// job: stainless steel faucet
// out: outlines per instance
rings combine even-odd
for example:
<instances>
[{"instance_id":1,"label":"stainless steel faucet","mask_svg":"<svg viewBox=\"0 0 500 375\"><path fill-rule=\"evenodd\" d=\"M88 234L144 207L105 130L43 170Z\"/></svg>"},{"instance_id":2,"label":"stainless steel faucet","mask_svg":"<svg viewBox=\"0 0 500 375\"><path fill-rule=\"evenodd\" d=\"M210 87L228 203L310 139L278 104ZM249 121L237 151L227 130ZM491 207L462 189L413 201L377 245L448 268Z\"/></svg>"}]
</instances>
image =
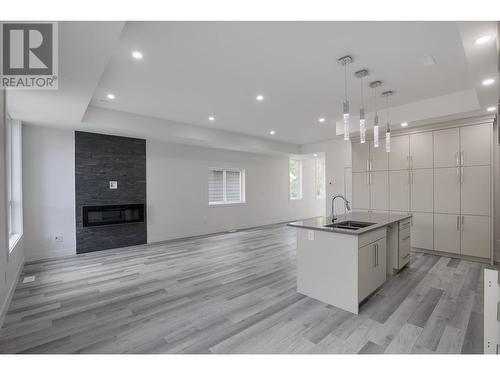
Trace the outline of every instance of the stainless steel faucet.
<instances>
[{"instance_id":1,"label":"stainless steel faucet","mask_svg":"<svg viewBox=\"0 0 500 375\"><path fill-rule=\"evenodd\" d=\"M349 211L351 210L349 202L343 195L337 194L333 196L332 201L331 212L332 222L336 220L337 218L337 216L335 214L335 209L334 202L336 198L341 198L344 200L346 209Z\"/></svg>"}]
</instances>

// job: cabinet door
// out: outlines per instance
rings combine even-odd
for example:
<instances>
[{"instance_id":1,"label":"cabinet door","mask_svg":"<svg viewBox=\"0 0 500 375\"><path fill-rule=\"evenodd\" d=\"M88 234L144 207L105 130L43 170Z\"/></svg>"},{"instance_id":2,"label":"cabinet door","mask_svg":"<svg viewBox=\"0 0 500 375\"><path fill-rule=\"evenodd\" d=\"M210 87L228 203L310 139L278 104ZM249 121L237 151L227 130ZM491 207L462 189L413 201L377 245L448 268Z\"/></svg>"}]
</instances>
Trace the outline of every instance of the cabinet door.
<instances>
[{"instance_id":1,"label":"cabinet door","mask_svg":"<svg viewBox=\"0 0 500 375\"><path fill-rule=\"evenodd\" d=\"M370 144L370 150L371 170L374 171L379 171L388 170L388 154L390 154L385 151L385 147L380 147L376 148L373 146L373 142L369 142Z\"/></svg>"},{"instance_id":2,"label":"cabinet door","mask_svg":"<svg viewBox=\"0 0 500 375\"><path fill-rule=\"evenodd\" d=\"M442 168L434 169L434 212L439 213L460 214L460 170L459 166L454 168Z\"/></svg>"},{"instance_id":3,"label":"cabinet door","mask_svg":"<svg viewBox=\"0 0 500 375\"><path fill-rule=\"evenodd\" d=\"M461 190L461 212L462 214L491 216L491 204L490 193L491 189L490 180L490 166L476 166L474 167L465 167L461 168L461 177L462 181Z\"/></svg>"},{"instance_id":4,"label":"cabinet door","mask_svg":"<svg viewBox=\"0 0 500 375\"><path fill-rule=\"evenodd\" d=\"M370 207L370 187L368 179L370 174L367 172L352 172L352 204L354 209L359 209L368 210Z\"/></svg>"},{"instance_id":5,"label":"cabinet door","mask_svg":"<svg viewBox=\"0 0 500 375\"><path fill-rule=\"evenodd\" d=\"M352 168L353 172L368 172L369 150L370 150L369 141L363 144L359 143L352 143Z\"/></svg>"},{"instance_id":6,"label":"cabinet door","mask_svg":"<svg viewBox=\"0 0 500 375\"><path fill-rule=\"evenodd\" d=\"M409 196L410 170L398 170L396 171L389 171L389 209L392 211L400 211L409 212Z\"/></svg>"},{"instance_id":7,"label":"cabinet door","mask_svg":"<svg viewBox=\"0 0 500 375\"><path fill-rule=\"evenodd\" d=\"M432 250L434 249L434 236L433 213L418 213L412 212L413 216L411 222L411 246L417 248Z\"/></svg>"},{"instance_id":8,"label":"cabinet door","mask_svg":"<svg viewBox=\"0 0 500 375\"><path fill-rule=\"evenodd\" d=\"M391 151L389 154L389 170L400 170L409 168L409 136L399 136L391 138Z\"/></svg>"},{"instance_id":9,"label":"cabinet door","mask_svg":"<svg viewBox=\"0 0 500 375\"><path fill-rule=\"evenodd\" d=\"M452 129L448 129L436 131L433 132L434 144L434 167L453 167L458 165L459 141L459 128L454 128Z\"/></svg>"},{"instance_id":10,"label":"cabinet door","mask_svg":"<svg viewBox=\"0 0 500 375\"><path fill-rule=\"evenodd\" d=\"M485 258L490 258L491 254L490 253L490 217L480 216L475 216L463 215L461 218L461 254L471 256Z\"/></svg>"},{"instance_id":11,"label":"cabinet door","mask_svg":"<svg viewBox=\"0 0 500 375\"><path fill-rule=\"evenodd\" d=\"M434 214L434 250L451 253L460 254L460 215Z\"/></svg>"},{"instance_id":12,"label":"cabinet door","mask_svg":"<svg viewBox=\"0 0 500 375\"><path fill-rule=\"evenodd\" d=\"M386 237L385 237L375 242L359 248L358 284L358 301L360 302L385 282L386 278Z\"/></svg>"},{"instance_id":13,"label":"cabinet door","mask_svg":"<svg viewBox=\"0 0 500 375\"><path fill-rule=\"evenodd\" d=\"M377 172L371 172L372 178L371 177L370 194L370 208L373 210L389 210L389 184L388 171L379 171Z\"/></svg>"},{"instance_id":14,"label":"cabinet door","mask_svg":"<svg viewBox=\"0 0 500 375\"><path fill-rule=\"evenodd\" d=\"M427 168L433 168L433 137L432 132L426 132L422 133L410 135L410 166L412 169Z\"/></svg>"},{"instance_id":15,"label":"cabinet door","mask_svg":"<svg viewBox=\"0 0 500 375\"><path fill-rule=\"evenodd\" d=\"M412 212L433 212L433 196L434 192L433 173L433 169L419 169L410 171L410 197L411 201L410 208Z\"/></svg>"},{"instance_id":16,"label":"cabinet door","mask_svg":"<svg viewBox=\"0 0 500 375\"><path fill-rule=\"evenodd\" d=\"M490 151L491 145L491 125L487 124L483 124L481 125L467 126L460 128L460 137L462 157L463 166L491 165L491 159Z\"/></svg>"}]
</instances>

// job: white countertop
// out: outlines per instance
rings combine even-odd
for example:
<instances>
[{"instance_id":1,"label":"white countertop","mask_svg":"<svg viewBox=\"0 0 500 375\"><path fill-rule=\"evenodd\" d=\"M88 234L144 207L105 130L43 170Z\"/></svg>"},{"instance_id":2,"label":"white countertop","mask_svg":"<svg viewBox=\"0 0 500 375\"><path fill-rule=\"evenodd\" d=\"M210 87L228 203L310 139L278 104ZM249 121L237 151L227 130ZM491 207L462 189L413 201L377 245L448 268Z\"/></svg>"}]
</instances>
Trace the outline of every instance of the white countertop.
<instances>
[{"instance_id":1,"label":"white countertop","mask_svg":"<svg viewBox=\"0 0 500 375\"><path fill-rule=\"evenodd\" d=\"M354 235L359 235L388 225L400 221L410 218L412 214L397 214L389 213L387 214L379 213L357 212L354 212L343 215L339 215L335 222L338 223L349 220L354 221L374 223L374 224L357 230L353 230L338 228L327 227L324 225L333 224L331 217L317 217L305 220L289 223L287 225L300 228L330 232Z\"/></svg>"}]
</instances>

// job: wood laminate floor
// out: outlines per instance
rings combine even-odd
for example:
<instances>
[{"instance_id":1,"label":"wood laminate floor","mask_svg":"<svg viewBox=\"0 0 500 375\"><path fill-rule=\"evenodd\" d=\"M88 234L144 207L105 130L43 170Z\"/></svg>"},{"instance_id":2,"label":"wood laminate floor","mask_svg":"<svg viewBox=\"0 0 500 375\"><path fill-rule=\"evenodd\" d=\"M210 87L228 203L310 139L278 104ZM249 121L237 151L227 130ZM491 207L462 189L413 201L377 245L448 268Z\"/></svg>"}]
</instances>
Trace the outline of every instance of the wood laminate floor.
<instances>
[{"instance_id":1,"label":"wood laminate floor","mask_svg":"<svg viewBox=\"0 0 500 375\"><path fill-rule=\"evenodd\" d=\"M0 333L0 353L478 353L482 352L483 328L483 264L412 252L410 265L396 276L388 280L380 290L362 305L359 316L296 293L296 254L295 229L280 225L262 228L125 249L112 250L26 264ZM35 282L22 284L23 276L36 276Z\"/></svg>"}]
</instances>

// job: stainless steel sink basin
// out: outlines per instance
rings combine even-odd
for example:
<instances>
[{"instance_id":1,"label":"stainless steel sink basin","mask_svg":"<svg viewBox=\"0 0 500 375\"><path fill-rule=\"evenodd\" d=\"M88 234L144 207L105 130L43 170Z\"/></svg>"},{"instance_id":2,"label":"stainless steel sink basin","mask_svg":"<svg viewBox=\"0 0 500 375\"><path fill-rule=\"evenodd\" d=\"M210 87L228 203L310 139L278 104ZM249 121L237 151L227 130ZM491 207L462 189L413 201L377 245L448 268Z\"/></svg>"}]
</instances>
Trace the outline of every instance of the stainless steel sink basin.
<instances>
[{"instance_id":1,"label":"stainless steel sink basin","mask_svg":"<svg viewBox=\"0 0 500 375\"><path fill-rule=\"evenodd\" d=\"M343 229L352 230L357 230L376 224L374 223L367 222L349 221L341 221L343 222L334 223L326 225L324 226L326 227Z\"/></svg>"}]
</instances>

